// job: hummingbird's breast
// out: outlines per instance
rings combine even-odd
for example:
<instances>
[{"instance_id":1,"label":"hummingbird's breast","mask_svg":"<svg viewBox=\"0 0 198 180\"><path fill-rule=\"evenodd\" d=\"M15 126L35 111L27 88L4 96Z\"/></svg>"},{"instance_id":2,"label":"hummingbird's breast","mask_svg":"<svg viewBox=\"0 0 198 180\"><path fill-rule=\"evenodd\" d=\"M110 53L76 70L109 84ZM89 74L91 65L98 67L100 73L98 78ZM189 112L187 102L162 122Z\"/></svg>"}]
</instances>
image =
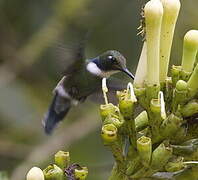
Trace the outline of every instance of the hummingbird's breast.
<instances>
[{"instance_id":1,"label":"hummingbird's breast","mask_svg":"<svg viewBox=\"0 0 198 180\"><path fill-rule=\"evenodd\" d=\"M100 89L101 85L101 78L97 76L95 76L86 70L86 68L81 68L81 70L77 72L75 72L70 75L66 76L66 77L63 84L64 86L65 91L73 98L77 100L79 100L86 97L90 95L96 91Z\"/></svg>"}]
</instances>

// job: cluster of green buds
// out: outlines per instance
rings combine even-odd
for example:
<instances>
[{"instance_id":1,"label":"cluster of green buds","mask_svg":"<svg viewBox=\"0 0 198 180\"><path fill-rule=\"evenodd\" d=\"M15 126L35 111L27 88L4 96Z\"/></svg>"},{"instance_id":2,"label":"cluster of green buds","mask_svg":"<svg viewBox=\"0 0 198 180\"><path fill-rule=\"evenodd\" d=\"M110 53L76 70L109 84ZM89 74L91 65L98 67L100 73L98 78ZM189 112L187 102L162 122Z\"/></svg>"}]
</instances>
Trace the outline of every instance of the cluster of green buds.
<instances>
[{"instance_id":1,"label":"cluster of green buds","mask_svg":"<svg viewBox=\"0 0 198 180\"><path fill-rule=\"evenodd\" d=\"M131 83L129 83L126 90L121 91L117 92L118 105L116 106L108 102L106 92L107 94L108 90L103 82L103 91L104 95L106 104L100 106L100 114L103 122L101 134L104 144L109 147L114 157L116 162L111 175L109 179L118 179L135 178L148 177L160 170L165 166L172 155L172 148L167 142L163 142L160 144L153 150L153 143L150 135L149 126L149 120L147 111L143 111L135 118L135 110L138 104L134 89ZM166 119L165 109L164 104L163 93L159 92L159 100L153 99L151 101L151 115L156 121L159 116L161 120ZM103 79L104 83L107 80ZM161 103L164 108L161 108Z\"/></svg>"},{"instance_id":2,"label":"cluster of green buds","mask_svg":"<svg viewBox=\"0 0 198 180\"><path fill-rule=\"evenodd\" d=\"M70 157L69 152L59 151L55 154L54 159L54 163L48 166L43 170L39 169L41 168L35 167L31 168L27 174L26 179L27 180L85 180L88 174L88 169L85 167L81 167L80 165L76 164L70 164Z\"/></svg>"},{"instance_id":3,"label":"cluster of green buds","mask_svg":"<svg viewBox=\"0 0 198 180\"><path fill-rule=\"evenodd\" d=\"M172 66L170 75L168 72L172 42L176 23L180 9L180 0L151 0L146 3L144 8L145 28L146 34L133 86L130 82L125 90L117 92L118 105L114 105L108 102L107 95L108 89L105 84L106 80L104 78L102 87L104 95L105 104L100 106L100 114L103 121L101 135L105 145L109 147L115 159L115 164L111 174L108 180L122 180L148 178L153 178L161 172L168 173L175 177L175 179L180 180L188 174L188 179L197 180L198 174L194 169L194 165L198 164L198 69L198 65L196 58L198 47L198 30L189 30L184 37L183 48L183 54L181 62L181 66ZM160 178L165 178L160 173ZM193 166L192 171L188 169Z\"/></svg>"}]
</instances>

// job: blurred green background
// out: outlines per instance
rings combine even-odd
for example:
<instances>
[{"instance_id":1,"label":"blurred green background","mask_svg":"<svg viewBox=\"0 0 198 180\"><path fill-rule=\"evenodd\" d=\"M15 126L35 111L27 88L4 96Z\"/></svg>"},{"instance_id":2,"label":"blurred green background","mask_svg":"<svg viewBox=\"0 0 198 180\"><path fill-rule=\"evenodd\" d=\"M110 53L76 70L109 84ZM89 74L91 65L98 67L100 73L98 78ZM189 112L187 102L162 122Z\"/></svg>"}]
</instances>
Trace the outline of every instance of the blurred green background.
<instances>
[{"instance_id":1,"label":"blurred green background","mask_svg":"<svg viewBox=\"0 0 198 180\"><path fill-rule=\"evenodd\" d=\"M41 123L43 116L47 109L52 97L52 91L62 76L61 71L63 70L61 62L62 57L69 55L72 51L72 47L81 40L87 30L91 31L86 47L86 54L87 58L96 56L106 50L115 49L121 52L127 59L127 63L130 70L134 73L136 68L142 45L142 38L136 35L140 20L140 13L142 5L147 1L143 0L55 0L36 0L32 1L28 0L0 0L0 170L4 170L8 172L12 180L23 180L27 171L33 166L39 166L44 169L48 163L53 161L53 155L59 150L65 150L70 151L72 162L77 162L89 168L89 179L100 180L106 179L113 163L113 159L108 151L103 145L100 138L100 119L98 115L98 104L88 101L83 106L79 106L72 109L67 118L55 131L52 136L46 136L43 131ZM171 64L179 64L182 56L182 40L185 33L191 29L198 29L198 13L197 9L198 5L198 0L181 0L181 10L176 28L171 58ZM115 75L119 78L125 78L125 75Z\"/></svg>"}]
</instances>

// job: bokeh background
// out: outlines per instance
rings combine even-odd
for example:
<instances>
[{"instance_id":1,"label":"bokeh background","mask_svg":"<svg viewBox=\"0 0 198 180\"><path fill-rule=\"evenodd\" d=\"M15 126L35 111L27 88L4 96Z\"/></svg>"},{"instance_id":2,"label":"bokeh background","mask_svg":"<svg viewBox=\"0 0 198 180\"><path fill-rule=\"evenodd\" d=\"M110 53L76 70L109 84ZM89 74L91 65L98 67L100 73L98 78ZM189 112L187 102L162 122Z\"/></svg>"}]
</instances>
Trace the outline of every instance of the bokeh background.
<instances>
[{"instance_id":1,"label":"bokeh background","mask_svg":"<svg viewBox=\"0 0 198 180\"><path fill-rule=\"evenodd\" d=\"M47 109L52 97L52 91L61 77L63 68L62 60L74 52L73 50L82 39L87 31L91 32L87 41L85 49L87 58L96 56L106 50L115 49L121 52L127 59L127 63L130 70L135 73L136 68L142 45L142 38L136 35L141 18L140 14L142 5L147 1L143 0L55 0L16 0L0 0L0 170L7 171L11 180L20 180L24 179L27 171L33 166L39 166L44 169L48 163L53 161L53 155L59 150L63 150L70 151L72 162L76 162L89 168L89 179L100 180L106 179L113 163L113 159L107 149L104 147L100 138L100 120L98 110L99 104L89 101L87 101L84 105L73 108L65 120L55 131L52 136L45 136L41 123L43 116ZM191 29L198 29L198 0L181 0L181 10L176 28L171 58L171 64L180 64L182 53L182 40L185 33ZM115 75L121 79L126 77L123 75Z\"/></svg>"}]
</instances>

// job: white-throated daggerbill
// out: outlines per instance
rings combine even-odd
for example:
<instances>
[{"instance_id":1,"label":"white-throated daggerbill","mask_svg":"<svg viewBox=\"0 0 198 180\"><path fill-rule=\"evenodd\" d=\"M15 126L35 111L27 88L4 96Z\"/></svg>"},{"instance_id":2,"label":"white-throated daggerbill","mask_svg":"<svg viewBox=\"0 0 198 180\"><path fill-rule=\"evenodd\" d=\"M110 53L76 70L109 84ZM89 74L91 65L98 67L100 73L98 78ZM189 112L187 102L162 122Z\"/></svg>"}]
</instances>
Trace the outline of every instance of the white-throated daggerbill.
<instances>
[{"instance_id":1,"label":"white-throated daggerbill","mask_svg":"<svg viewBox=\"0 0 198 180\"><path fill-rule=\"evenodd\" d=\"M127 69L126 64L126 60L122 54L117 51L113 50L109 50L97 57L90 59L85 60L83 53L78 53L78 56L75 61L72 65L68 67L63 77L57 85L54 91L54 96L51 104L48 111L45 116L43 122L44 127L46 134L50 134L58 122L60 122L66 115L72 106L78 104L78 102L83 102L89 96L95 92L101 89L101 83L102 78L107 78L114 74L118 72L123 72L133 79L135 78L132 73Z\"/></svg>"}]
</instances>

